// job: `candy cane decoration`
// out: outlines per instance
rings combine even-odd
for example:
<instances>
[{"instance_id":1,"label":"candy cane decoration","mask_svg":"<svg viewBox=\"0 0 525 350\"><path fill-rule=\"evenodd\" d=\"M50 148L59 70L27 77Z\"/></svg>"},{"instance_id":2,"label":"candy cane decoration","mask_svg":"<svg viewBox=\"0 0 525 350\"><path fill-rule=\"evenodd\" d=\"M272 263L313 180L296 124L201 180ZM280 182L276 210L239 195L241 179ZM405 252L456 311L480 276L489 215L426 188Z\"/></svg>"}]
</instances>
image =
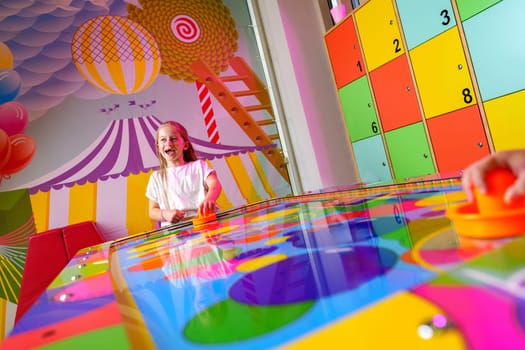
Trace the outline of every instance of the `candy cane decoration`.
<instances>
[{"instance_id":1,"label":"candy cane decoration","mask_svg":"<svg viewBox=\"0 0 525 350\"><path fill-rule=\"evenodd\" d=\"M220 143L219 137L219 133L217 127L214 115L214 111L211 104L211 99L209 91L207 87L202 83L196 80L196 85L198 92L199 98L208 136L211 143Z\"/></svg>"},{"instance_id":2,"label":"candy cane decoration","mask_svg":"<svg viewBox=\"0 0 525 350\"><path fill-rule=\"evenodd\" d=\"M215 143L219 143L219 135L216 124L209 91L207 87L198 81L196 81L196 85L207 132L210 142ZM197 22L192 17L185 15L176 15L171 22L171 29L176 38L182 42L187 43L194 43L200 36L200 28Z\"/></svg>"}]
</instances>

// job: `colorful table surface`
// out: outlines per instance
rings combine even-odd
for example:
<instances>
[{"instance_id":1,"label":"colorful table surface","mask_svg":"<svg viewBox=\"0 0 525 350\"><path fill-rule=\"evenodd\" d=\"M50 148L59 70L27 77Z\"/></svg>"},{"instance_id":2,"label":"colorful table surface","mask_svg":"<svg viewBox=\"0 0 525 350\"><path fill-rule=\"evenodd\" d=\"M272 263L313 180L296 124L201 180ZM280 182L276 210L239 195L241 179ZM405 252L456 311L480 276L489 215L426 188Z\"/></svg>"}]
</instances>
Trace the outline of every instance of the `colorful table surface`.
<instances>
[{"instance_id":1,"label":"colorful table surface","mask_svg":"<svg viewBox=\"0 0 525 350\"><path fill-rule=\"evenodd\" d=\"M270 200L217 214L217 221L195 227L189 222L88 248L77 254L0 345L0 349L106 349L240 349L352 347L358 349L377 349L401 346L406 349L525 349L525 239L467 239L457 235L451 222L445 215L446 207L466 201L457 179L435 176L402 183L347 187Z\"/></svg>"}]
</instances>

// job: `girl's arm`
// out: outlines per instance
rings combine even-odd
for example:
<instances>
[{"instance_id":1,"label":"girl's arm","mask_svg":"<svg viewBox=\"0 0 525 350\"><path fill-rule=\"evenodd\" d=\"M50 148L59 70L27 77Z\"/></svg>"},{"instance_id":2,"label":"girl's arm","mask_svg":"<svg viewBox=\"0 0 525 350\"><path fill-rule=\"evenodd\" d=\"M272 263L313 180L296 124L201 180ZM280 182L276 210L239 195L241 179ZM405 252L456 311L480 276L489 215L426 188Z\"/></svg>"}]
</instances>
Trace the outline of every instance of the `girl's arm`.
<instances>
[{"instance_id":1,"label":"girl's arm","mask_svg":"<svg viewBox=\"0 0 525 350\"><path fill-rule=\"evenodd\" d=\"M149 216L152 220L156 221L174 223L181 221L185 217L185 212L181 210L166 210L160 209L159 205L157 202L150 199L149 202Z\"/></svg>"},{"instance_id":2,"label":"girl's arm","mask_svg":"<svg viewBox=\"0 0 525 350\"><path fill-rule=\"evenodd\" d=\"M206 215L214 212L217 206L216 202L222 190L222 186L217 176L215 170L207 176L206 181L207 190L205 198L199 207L199 211L202 215Z\"/></svg>"}]
</instances>

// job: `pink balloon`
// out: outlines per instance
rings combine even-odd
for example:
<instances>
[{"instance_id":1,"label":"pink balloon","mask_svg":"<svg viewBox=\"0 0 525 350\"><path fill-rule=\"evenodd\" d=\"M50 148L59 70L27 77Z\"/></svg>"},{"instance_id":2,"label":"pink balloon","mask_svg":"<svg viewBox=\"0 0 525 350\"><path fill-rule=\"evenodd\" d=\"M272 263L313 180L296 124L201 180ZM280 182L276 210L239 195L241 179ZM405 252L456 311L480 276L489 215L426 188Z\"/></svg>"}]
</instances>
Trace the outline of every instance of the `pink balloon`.
<instances>
[{"instance_id":1,"label":"pink balloon","mask_svg":"<svg viewBox=\"0 0 525 350\"><path fill-rule=\"evenodd\" d=\"M22 133L24 131L28 121L28 114L26 109L24 105L16 101L10 101L0 105L0 129L3 129L9 136Z\"/></svg>"},{"instance_id":2,"label":"pink balloon","mask_svg":"<svg viewBox=\"0 0 525 350\"><path fill-rule=\"evenodd\" d=\"M6 165L11 156L11 143L9 137L6 132L1 129L0 130L0 170Z\"/></svg>"},{"instance_id":3,"label":"pink balloon","mask_svg":"<svg viewBox=\"0 0 525 350\"><path fill-rule=\"evenodd\" d=\"M11 175L20 171L26 167L32 159L36 148L36 145L34 141L30 136L23 134L16 134L9 137L11 148L11 155L6 165L0 171L4 175Z\"/></svg>"}]
</instances>

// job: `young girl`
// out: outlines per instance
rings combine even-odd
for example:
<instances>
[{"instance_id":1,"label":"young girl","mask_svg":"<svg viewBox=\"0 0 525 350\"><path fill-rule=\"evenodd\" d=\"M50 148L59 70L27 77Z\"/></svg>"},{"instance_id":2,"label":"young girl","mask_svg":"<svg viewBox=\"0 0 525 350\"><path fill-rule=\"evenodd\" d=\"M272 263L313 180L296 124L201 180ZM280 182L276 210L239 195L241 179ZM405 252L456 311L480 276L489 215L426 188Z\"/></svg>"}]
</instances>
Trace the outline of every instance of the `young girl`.
<instances>
[{"instance_id":1,"label":"young girl","mask_svg":"<svg viewBox=\"0 0 525 350\"><path fill-rule=\"evenodd\" d=\"M157 153L160 163L160 168L152 173L147 186L146 195L149 199L149 215L152 220L159 221L163 227L197 215L199 213L206 215L215 211L217 207L216 202L222 188L215 171L204 161L197 158L186 129L179 122L169 121L160 125L156 134L156 141Z\"/></svg>"}]
</instances>

